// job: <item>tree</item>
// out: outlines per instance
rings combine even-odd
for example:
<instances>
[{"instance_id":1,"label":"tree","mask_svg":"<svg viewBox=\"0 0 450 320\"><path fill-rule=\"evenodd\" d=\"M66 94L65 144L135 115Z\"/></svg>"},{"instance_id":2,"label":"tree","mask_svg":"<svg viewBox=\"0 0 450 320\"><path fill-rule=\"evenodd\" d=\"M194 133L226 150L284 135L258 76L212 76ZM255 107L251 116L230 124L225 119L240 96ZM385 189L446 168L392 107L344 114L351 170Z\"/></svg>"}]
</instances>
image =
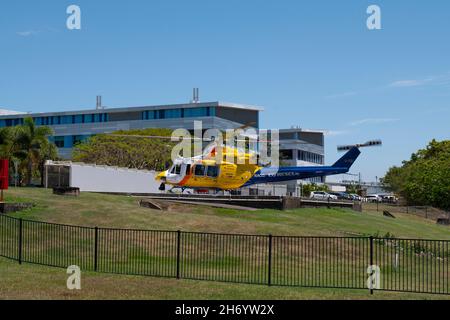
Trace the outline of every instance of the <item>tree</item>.
<instances>
[{"instance_id":1,"label":"tree","mask_svg":"<svg viewBox=\"0 0 450 320\"><path fill-rule=\"evenodd\" d=\"M448 210L450 207L450 140L439 142L433 139L425 149L420 150L412 155L410 161L404 161L401 167L393 167L389 169L382 181L388 188L404 197L408 204L417 205L429 205Z\"/></svg>"},{"instance_id":2,"label":"tree","mask_svg":"<svg viewBox=\"0 0 450 320\"><path fill-rule=\"evenodd\" d=\"M324 184L320 185L318 185L314 183L309 183L311 184L306 184L302 186L302 196L309 197L311 193L311 192L316 191L325 191L325 192L329 191L329 190L328 186Z\"/></svg>"},{"instance_id":3,"label":"tree","mask_svg":"<svg viewBox=\"0 0 450 320\"><path fill-rule=\"evenodd\" d=\"M7 159L12 163L18 161L19 163L18 168L19 172L25 172L26 180L27 184L31 184L32 176L36 169L40 172L41 178L41 182L43 182L43 175L45 160L57 158L57 148L53 143L49 142L47 136L53 133L49 127L43 126L37 128L31 118L26 118L23 125L12 127L8 127L0 128L0 158ZM10 166L10 174L15 174L13 166Z\"/></svg>"},{"instance_id":4,"label":"tree","mask_svg":"<svg viewBox=\"0 0 450 320\"><path fill-rule=\"evenodd\" d=\"M31 185L32 181L34 164L38 164L42 162L45 157L44 151L50 150L48 136L54 133L52 129L46 126L36 126L32 118L25 118L23 125L14 128L15 137L14 141L15 147L14 155L26 163L26 184Z\"/></svg>"},{"instance_id":5,"label":"tree","mask_svg":"<svg viewBox=\"0 0 450 320\"><path fill-rule=\"evenodd\" d=\"M160 171L166 169L171 161L171 153L173 146L177 143L164 139L148 138L144 136L171 136L172 131L168 129L142 129L144 130L120 131L116 132L115 135L102 134L91 137L85 142L79 144L74 148L73 155L74 161L103 165L123 167L138 169L155 170ZM130 134L130 138L125 136Z\"/></svg>"},{"instance_id":6,"label":"tree","mask_svg":"<svg viewBox=\"0 0 450 320\"><path fill-rule=\"evenodd\" d=\"M360 194L361 190L361 186L358 184L351 184L346 187L346 192L350 194Z\"/></svg>"}]
</instances>

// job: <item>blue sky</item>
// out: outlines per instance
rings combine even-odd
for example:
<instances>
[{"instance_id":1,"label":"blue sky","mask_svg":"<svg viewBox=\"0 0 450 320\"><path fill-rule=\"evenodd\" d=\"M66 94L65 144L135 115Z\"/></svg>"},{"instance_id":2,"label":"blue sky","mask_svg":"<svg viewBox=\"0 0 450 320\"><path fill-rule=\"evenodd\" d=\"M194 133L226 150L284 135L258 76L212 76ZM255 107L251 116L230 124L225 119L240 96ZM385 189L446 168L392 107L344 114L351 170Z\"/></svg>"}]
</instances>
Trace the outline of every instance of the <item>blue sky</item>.
<instances>
[{"instance_id":1,"label":"blue sky","mask_svg":"<svg viewBox=\"0 0 450 320\"><path fill-rule=\"evenodd\" d=\"M261 115L261 126L265 128L285 128L293 125L330 131L325 140L327 162L332 163L339 155L336 151L336 145L363 142L369 139L383 139L384 145L380 148L366 149L352 171L361 172L364 180L372 180L383 175L388 167L399 164L432 139L450 139L450 2L445 0L423 1L346 0L312 1L239 0L149 1L58 0L28 1L17 0L0 2L0 108L37 112L95 107L95 96L101 93L105 105L115 107L186 102L190 99L192 87L199 87L201 101L229 101L263 106L265 110ZM66 8L71 4L80 5L82 13L82 30L70 32L66 27ZM366 27L366 10L369 4L378 4L382 11L382 30L369 31Z\"/></svg>"}]
</instances>

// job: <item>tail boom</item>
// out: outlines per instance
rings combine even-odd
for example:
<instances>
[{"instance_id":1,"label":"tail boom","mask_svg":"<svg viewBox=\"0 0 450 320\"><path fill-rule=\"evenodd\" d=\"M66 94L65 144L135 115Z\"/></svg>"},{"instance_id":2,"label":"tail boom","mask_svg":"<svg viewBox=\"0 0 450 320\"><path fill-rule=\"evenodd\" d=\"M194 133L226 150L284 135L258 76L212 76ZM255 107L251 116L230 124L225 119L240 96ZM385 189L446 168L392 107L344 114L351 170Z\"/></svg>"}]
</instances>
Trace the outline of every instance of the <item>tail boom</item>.
<instances>
[{"instance_id":1,"label":"tail boom","mask_svg":"<svg viewBox=\"0 0 450 320\"><path fill-rule=\"evenodd\" d=\"M243 185L246 186L256 184L280 182L294 180L298 180L316 177L321 177L345 173L349 171L351 167L361 153L357 147L355 147L350 150L333 165L331 166L313 166L291 167L269 167L263 168L256 172L254 176L246 183Z\"/></svg>"}]
</instances>

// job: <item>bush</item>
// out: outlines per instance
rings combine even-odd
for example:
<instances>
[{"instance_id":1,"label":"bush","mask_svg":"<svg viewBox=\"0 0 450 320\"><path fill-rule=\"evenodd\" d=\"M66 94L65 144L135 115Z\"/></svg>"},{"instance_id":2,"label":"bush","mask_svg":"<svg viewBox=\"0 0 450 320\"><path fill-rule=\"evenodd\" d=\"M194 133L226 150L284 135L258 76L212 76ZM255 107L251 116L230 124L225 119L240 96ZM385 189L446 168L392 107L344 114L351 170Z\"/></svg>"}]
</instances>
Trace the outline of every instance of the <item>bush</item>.
<instances>
[{"instance_id":1,"label":"bush","mask_svg":"<svg viewBox=\"0 0 450 320\"><path fill-rule=\"evenodd\" d=\"M382 181L387 188L399 194L407 201L408 205L427 205L432 206L446 210L450 210L450 140L439 142L433 140L427 147L412 155L410 161L404 161L401 167L391 167Z\"/></svg>"}]
</instances>

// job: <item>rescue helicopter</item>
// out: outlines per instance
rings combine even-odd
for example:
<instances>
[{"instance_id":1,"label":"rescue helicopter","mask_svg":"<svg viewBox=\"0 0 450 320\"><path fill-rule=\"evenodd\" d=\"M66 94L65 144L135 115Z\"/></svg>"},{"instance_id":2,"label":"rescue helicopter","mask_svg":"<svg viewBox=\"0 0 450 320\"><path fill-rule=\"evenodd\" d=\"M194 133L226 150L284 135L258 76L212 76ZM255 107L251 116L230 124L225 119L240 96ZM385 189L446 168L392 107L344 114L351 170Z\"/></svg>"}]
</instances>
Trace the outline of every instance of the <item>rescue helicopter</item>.
<instances>
[{"instance_id":1,"label":"rescue helicopter","mask_svg":"<svg viewBox=\"0 0 450 320\"><path fill-rule=\"evenodd\" d=\"M339 146L338 151L348 151L340 159L330 166L310 166L288 167L279 166L275 167L258 165L255 159L258 155L251 152L245 152L237 148L211 143L204 151L202 155L186 158L181 157L175 160L173 164L169 169L158 174L156 178L161 182L160 191L165 190L166 183L174 188L189 189L206 189L225 190L229 191L256 184L276 183L280 182L348 173L351 167L361 153L359 149L363 147L375 146L383 144L379 139L362 144ZM217 161L217 152L222 153L223 161ZM235 159L231 163L225 159Z\"/></svg>"},{"instance_id":2,"label":"rescue helicopter","mask_svg":"<svg viewBox=\"0 0 450 320\"><path fill-rule=\"evenodd\" d=\"M175 159L169 169L158 174L155 179L161 183L159 190L165 192L167 184L173 187L168 191L179 189L183 192L187 189L200 190L230 191L256 184L264 184L281 182L348 173L351 167L361 153L360 148L383 145L381 140L374 140L361 144L338 146L337 151L348 151L331 166L299 166L295 167L283 166L273 166L261 164L259 160L259 153L236 147L232 144L229 146L217 141L213 138L209 139L193 137L187 139L211 142L204 149L202 154L191 157L179 157ZM167 139L174 141L173 137L161 136L124 135L112 134L116 136L132 138ZM256 137L257 142L269 142L260 140ZM250 125L246 125L237 129L243 129ZM236 144L238 137L233 137ZM250 138L244 134L243 138Z\"/></svg>"}]
</instances>

